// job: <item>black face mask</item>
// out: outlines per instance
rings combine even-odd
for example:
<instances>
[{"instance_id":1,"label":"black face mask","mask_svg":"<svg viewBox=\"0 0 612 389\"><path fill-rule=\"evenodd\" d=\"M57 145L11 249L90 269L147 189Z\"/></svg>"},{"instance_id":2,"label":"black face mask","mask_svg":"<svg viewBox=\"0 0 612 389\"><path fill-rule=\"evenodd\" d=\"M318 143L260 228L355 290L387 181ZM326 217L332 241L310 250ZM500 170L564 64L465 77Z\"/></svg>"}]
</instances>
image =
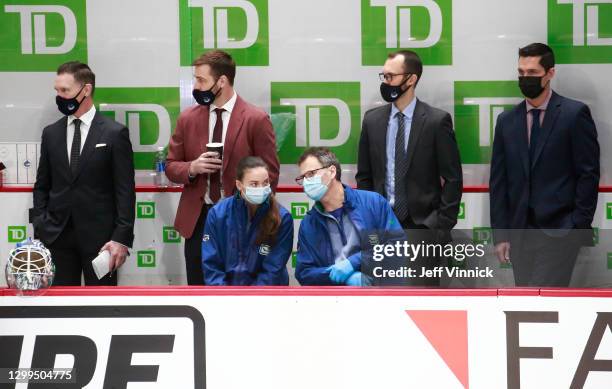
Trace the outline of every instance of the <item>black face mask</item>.
<instances>
[{"instance_id":1,"label":"black face mask","mask_svg":"<svg viewBox=\"0 0 612 389\"><path fill-rule=\"evenodd\" d=\"M528 98L533 99L541 95L544 90L544 88L541 84L543 76L519 76L519 87L523 95Z\"/></svg>"},{"instance_id":2,"label":"black face mask","mask_svg":"<svg viewBox=\"0 0 612 389\"><path fill-rule=\"evenodd\" d=\"M388 84L384 82L380 84L380 92L383 99L387 102L391 103L395 101L404 94L404 93L410 89L410 86L404 89L402 87L406 81L410 76L410 75L404 78L404 79L400 85L394 86Z\"/></svg>"},{"instance_id":3,"label":"black face mask","mask_svg":"<svg viewBox=\"0 0 612 389\"><path fill-rule=\"evenodd\" d=\"M216 80L215 83L209 90L203 91L197 89L193 89L192 94L197 103L204 106L210 106L213 102L220 92L222 88L221 88L215 93L211 92L216 84Z\"/></svg>"},{"instance_id":4,"label":"black face mask","mask_svg":"<svg viewBox=\"0 0 612 389\"><path fill-rule=\"evenodd\" d=\"M75 97L71 98L64 98L58 95L56 97L56 103L60 112L67 116L74 114L79 108L85 97L82 98L80 103L76 98L81 92L85 86L84 84L83 86L76 95Z\"/></svg>"}]
</instances>

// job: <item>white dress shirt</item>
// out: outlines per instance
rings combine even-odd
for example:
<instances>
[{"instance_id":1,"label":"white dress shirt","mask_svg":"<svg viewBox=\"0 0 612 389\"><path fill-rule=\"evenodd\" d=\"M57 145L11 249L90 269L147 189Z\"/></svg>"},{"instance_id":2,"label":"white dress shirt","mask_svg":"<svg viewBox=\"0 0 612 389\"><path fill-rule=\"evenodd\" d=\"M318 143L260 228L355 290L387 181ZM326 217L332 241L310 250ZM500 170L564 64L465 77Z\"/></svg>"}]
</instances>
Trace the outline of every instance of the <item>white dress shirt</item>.
<instances>
[{"instance_id":1,"label":"white dress shirt","mask_svg":"<svg viewBox=\"0 0 612 389\"><path fill-rule=\"evenodd\" d=\"M209 124L209 143L213 143L213 136L215 124L216 124L217 116L216 112L214 110L218 108L222 108L226 110L222 114L223 127L222 136L222 143L225 143L225 140L229 122L237 99L237 95L235 91L233 95L223 106L219 107L213 104L210 105ZM209 181L205 196L205 203L210 205L214 204L210 197L210 179Z\"/></svg>"},{"instance_id":2,"label":"white dress shirt","mask_svg":"<svg viewBox=\"0 0 612 389\"><path fill-rule=\"evenodd\" d=\"M213 133L217 118L217 114L214 110L218 108L222 108L226 110L222 114L223 125L222 138L221 142L224 144L230 118L237 99L237 95L234 91L233 95L223 106L219 107L213 104L210 105L209 124L209 143L213 142Z\"/></svg>"},{"instance_id":3,"label":"white dress shirt","mask_svg":"<svg viewBox=\"0 0 612 389\"><path fill-rule=\"evenodd\" d=\"M81 141L80 150L82 153L82 150L89 132L90 127L96 112L95 106L92 106L91 109L84 114L79 118L81 121L80 129L81 135ZM73 115L69 115L67 122L67 150L68 160L70 164L71 151L74 135L75 127L73 121L77 118Z\"/></svg>"}]
</instances>

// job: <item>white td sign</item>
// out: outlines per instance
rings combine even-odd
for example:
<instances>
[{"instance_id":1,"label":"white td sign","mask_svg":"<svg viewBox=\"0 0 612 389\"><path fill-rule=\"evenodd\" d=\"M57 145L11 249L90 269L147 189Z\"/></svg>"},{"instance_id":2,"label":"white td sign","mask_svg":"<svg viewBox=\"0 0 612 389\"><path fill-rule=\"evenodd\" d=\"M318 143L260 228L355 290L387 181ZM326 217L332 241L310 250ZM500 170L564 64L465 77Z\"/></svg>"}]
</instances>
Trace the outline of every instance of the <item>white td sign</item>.
<instances>
[{"instance_id":1,"label":"white td sign","mask_svg":"<svg viewBox=\"0 0 612 389\"><path fill-rule=\"evenodd\" d=\"M296 114L296 147L303 147L318 146L331 147L340 146L346 143L350 136L351 128L351 119L349 107L346 102L335 98L280 98L280 105L291 105L295 106ZM321 139L321 125L320 106L329 106L334 108L338 113L339 123L337 136L332 139Z\"/></svg>"},{"instance_id":2,"label":"white td sign","mask_svg":"<svg viewBox=\"0 0 612 389\"><path fill-rule=\"evenodd\" d=\"M424 48L434 46L440 39L442 31L442 13L439 5L432 0L371 0L371 6L378 6L386 8L386 48ZM418 40L412 35L411 24L411 7L423 7L427 9L430 17L430 30L428 36L422 40Z\"/></svg>"},{"instance_id":3,"label":"white td sign","mask_svg":"<svg viewBox=\"0 0 612 389\"><path fill-rule=\"evenodd\" d=\"M259 22L257 10L253 4L245 0L189 0L189 7L201 7L203 12L203 34L204 48L209 49L215 48L226 49L243 49L252 46L257 40L259 29ZM246 15L247 24L245 37L241 40L230 39L228 31L229 31L228 8L239 8L243 10Z\"/></svg>"},{"instance_id":4,"label":"white td sign","mask_svg":"<svg viewBox=\"0 0 612 389\"><path fill-rule=\"evenodd\" d=\"M128 127L130 131L130 138L134 139L133 152L148 152L157 150L158 147L164 147L170 136L171 124L169 113L163 106L156 104L100 104L100 111L114 111L116 121ZM156 144L151 145L141 145L140 112L153 112L157 117L159 125L159 133Z\"/></svg>"},{"instance_id":5,"label":"white td sign","mask_svg":"<svg viewBox=\"0 0 612 389\"><path fill-rule=\"evenodd\" d=\"M20 13L21 39L21 48L22 54L64 54L70 52L75 46L77 39L77 24L75 15L70 9L64 6L56 5L52 6L36 5L6 5L4 9L8 13ZM60 15L63 19L65 29L64 40L61 45L52 47L47 46L46 31L46 18L45 14L55 14ZM34 21L34 31L32 34L32 18Z\"/></svg>"},{"instance_id":6,"label":"white td sign","mask_svg":"<svg viewBox=\"0 0 612 389\"><path fill-rule=\"evenodd\" d=\"M574 46L603 46L607 46L612 45L612 38L603 38L599 36L599 4L611 4L612 0L557 0L558 4L573 4L573 42ZM585 8L586 10L586 29L585 26ZM586 35L586 44L585 42Z\"/></svg>"},{"instance_id":7,"label":"white td sign","mask_svg":"<svg viewBox=\"0 0 612 389\"><path fill-rule=\"evenodd\" d=\"M463 105L478 105L479 109L479 146L491 146L491 138L497 118L504 110L504 105L514 105L519 103L523 100L521 98L501 97L496 98L489 97L485 98L464 98Z\"/></svg>"}]
</instances>

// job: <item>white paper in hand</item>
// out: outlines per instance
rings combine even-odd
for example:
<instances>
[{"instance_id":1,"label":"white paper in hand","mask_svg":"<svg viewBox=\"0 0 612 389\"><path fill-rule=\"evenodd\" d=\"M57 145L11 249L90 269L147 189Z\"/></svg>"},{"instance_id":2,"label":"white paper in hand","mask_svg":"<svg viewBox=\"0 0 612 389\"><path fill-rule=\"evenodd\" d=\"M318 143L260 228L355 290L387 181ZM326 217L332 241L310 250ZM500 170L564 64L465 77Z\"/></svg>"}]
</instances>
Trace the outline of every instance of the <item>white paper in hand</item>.
<instances>
[{"instance_id":1,"label":"white paper in hand","mask_svg":"<svg viewBox=\"0 0 612 389\"><path fill-rule=\"evenodd\" d=\"M98 278L99 279L103 278L109 271L110 257L110 253L108 250L104 250L92 261L92 265L95 272Z\"/></svg>"}]
</instances>

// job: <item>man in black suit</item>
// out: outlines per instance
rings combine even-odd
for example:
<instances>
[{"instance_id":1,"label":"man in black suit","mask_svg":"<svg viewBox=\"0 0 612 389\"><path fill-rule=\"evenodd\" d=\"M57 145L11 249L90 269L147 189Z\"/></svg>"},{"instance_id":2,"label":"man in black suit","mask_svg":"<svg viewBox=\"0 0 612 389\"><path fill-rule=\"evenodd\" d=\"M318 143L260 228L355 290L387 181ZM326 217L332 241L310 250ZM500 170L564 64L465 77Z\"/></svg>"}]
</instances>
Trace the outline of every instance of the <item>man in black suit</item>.
<instances>
[{"instance_id":1,"label":"man in black suit","mask_svg":"<svg viewBox=\"0 0 612 389\"><path fill-rule=\"evenodd\" d=\"M389 55L380 74L381 80L381 95L389 104L369 110L364 116L360 141L356 179L358 188L377 192L387 198L404 229L412 229L407 235L409 240L442 243L450 242L450 231L456 223L462 192L462 169L457 145L454 134L451 116L446 112L428 105L415 97L415 89L421 77L423 66L417 54L411 51L399 51ZM437 266L438 258L424 260L427 268ZM425 283L434 286L439 285L439 279L433 278Z\"/></svg>"},{"instance_id":2,"label":"man in black suit","mask_svg":"<svg viewBox=\"0 0 612 389\"><path fill-rule=\"evenodd\" d=\"M511 110L498 115L495 132L490 173L490 204L491 224L494 229L495 250L500 262L512 262L516 286L568 286L580 247L592 239L591 224L596 210L600 170L597 131L588 106L580 102L563 97L552 91L550 84L555 75L554 52L546 44L534 43L519 50L518 72L520 89L527 99Z\"/></svg>"},{"instance_id":3,"label":"man in black suit","mask_svg":"<svg viewBox=\"0 0 612 389\"><path fill-rule=\"evenodd\" d=\"M128 128L96 112L92 99L95 88L95 75L87 65L79 62L69 62L59 66L55 82L57 108L66 116L43 129L40 159L33 193L34 205L29 215L36 235L50 250L56 267L54 285L81 285L81 272L87 285L117 285L115 270L123 264L133 240L135 193L133 154ZM109 274L98 280L91 263L98 253L107 249L111 255Z\"/></svg>"}]
</instances>

